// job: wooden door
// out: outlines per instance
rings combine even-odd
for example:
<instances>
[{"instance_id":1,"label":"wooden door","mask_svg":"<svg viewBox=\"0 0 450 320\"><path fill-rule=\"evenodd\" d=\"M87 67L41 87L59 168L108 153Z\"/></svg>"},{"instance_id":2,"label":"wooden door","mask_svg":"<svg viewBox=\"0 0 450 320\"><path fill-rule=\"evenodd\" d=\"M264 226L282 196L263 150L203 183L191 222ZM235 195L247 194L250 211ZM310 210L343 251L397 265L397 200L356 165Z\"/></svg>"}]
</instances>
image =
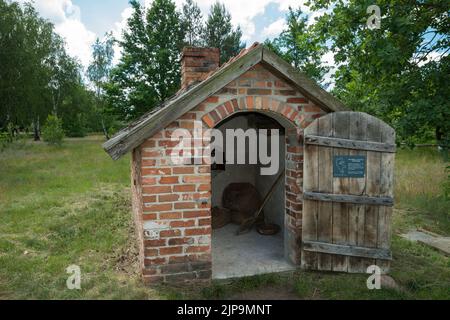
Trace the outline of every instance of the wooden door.
<instances>
[{"instance_id":1,"label":"wooden door","mask_svg":"<svg viewBox=\"0 0 450 320\"><path fill-rule=\"evenodd\" d=\"M379 265L385 273L389 270L391 256L390 245L393 198L393 184L395 151L395 131L383 121L364 113L354 112L336 112L315 120L304 132L305 153L304 158L304 175L303 188L304 194L302 244L302 267L306 269L358 273L365 273L369 265Z\"/></svg>"}]
</instances>

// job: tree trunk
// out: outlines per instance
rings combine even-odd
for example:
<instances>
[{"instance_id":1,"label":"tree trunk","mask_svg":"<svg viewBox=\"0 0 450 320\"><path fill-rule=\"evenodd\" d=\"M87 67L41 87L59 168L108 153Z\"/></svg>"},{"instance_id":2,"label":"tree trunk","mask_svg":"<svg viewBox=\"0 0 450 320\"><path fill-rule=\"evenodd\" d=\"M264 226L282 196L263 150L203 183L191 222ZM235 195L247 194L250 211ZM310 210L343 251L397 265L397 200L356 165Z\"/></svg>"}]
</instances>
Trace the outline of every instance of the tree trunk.
<instances>
[{"instance_id":1,"label":"tree trunk","mask_svg":"<svg viewBox=\"0 0 450 320\"><path fill-rule=\"evenodd\" d=\"M106 139L109 140L110 138L104 122L103 117L101 119L102 128Z\"/></svg>"},{"instance_id":2,"label":"tree trunk","mask_svg":"<svg viewBox=\"0 0 450 320\"><path fill-rule=\"evenodd\" d=\"M34 141L38 141L42 140L40 138L40 129L39 120L39 116L36 118L38 119L33 122L34 137Z\"/></svg>"},{"instance_id":3,"label":"tree trunk","mask_svg":"<svg viewBox=\"0 0 450 320\"><path fill-rule=\"evenodd\" d=\"M103 107L102 102L100 98L100 89L97 89L97 109L99 113L100 118L103 132L106 139L107 140L109 140L110 139L107 128L106 129L103 113L102 114Z\"/></svg>"},{"instance_id":4,"label":"tree trunk","mask_svg":"<svg viewBox=\"0 0 450 320\"><path fill-rule=\"evenodd\" d=\"M436 141L438 146L442 146L442 145L444 134L441 127L436 127L435 131L435 135Z\"/></svg>"},{"instance_id":5,"label":"tree trunk","mask_svg":"<svg viewBox=\"0 0 450 320\"><path fill-rule=\"evenodd\" d=\"M56 95L54 93L53 98L53 113L57 118L58 116L58 105L60 93L60 92L59 88L58 91Z\"/></svg>"}]
</instances>

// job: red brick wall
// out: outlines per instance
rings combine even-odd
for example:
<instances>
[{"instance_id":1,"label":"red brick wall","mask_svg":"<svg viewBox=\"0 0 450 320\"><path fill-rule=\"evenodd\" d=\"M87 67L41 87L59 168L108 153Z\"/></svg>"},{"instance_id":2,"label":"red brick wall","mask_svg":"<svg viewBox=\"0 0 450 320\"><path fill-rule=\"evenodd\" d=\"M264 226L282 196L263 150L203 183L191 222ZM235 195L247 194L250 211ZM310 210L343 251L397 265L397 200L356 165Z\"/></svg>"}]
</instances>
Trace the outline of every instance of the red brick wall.
<instances>
[{"instance_id":1,"label":"red brick wall","mask_svg":"<svg viewBox=\"0 0 450 320\"><path fill-rule=\"evenodd\" d=\"M286 178L286 215L287 240L290 260L296 263L300 263L300 246L301 240L303 147L300 141L303 129L315 119L322 116L324 112L283 81L261 66L257 65L160 132L150 138L138 148L141 154L142 200L142 214L143 228L149 228L156 231L143 239L143 275L146 283L200 280L209 280L211 276L211 183L210 166L203 163L198 165L173 165L170 158L173 149L178 142L171 142L171 135L176 128L184 128L193 133L195 121L200 122L204 130L213 126L237 112L260 112L278 119L283 119L287 127Z\"/></svg>"}]
</instances>

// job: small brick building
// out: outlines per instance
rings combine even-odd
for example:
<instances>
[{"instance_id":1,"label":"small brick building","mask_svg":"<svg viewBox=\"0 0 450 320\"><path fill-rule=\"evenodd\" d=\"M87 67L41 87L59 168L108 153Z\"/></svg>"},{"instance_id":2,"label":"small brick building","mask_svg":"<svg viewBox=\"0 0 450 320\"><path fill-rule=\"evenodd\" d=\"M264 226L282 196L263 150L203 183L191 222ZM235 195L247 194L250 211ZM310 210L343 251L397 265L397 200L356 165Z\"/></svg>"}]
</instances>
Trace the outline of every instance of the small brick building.
<instances>
[{"instance_id":1,"label":"small brick building","mask_svg":"<svg viewBox=\"0 0 450 320\"><path fill-rule=\"evenodd\" d=\"M193 161L191 165L177 165L172 163L170 155L176 143L171 140L171 133L178 128L195 131L195 123L201 123L203 129L218 128L225 123L244 123L246 128L263 124L283 128L283 154L284 182L270 205L278 216L274 218L283 226L283 256L293 265L300 265L302 220L303 130L316 119L328 113L347 109L341 103L304 75L294 70L292 66L262 45L254 44L224 65L219 67L219 50L210 48L184 48L182 60L182 87L176 95L120 132L103 146L114 160L132 151L132 172L133 210L137 228L142 272L146 283L212 279L213 260L212 245L211 208L220 202L224 185L232 180L250 181L257 186L264 186L260 191L263 195L275 177L263 181L256 175L250 175L251 169L227 168L225 173L212 173L211 166L203 161Z\"/></svg>"}]
</instances>

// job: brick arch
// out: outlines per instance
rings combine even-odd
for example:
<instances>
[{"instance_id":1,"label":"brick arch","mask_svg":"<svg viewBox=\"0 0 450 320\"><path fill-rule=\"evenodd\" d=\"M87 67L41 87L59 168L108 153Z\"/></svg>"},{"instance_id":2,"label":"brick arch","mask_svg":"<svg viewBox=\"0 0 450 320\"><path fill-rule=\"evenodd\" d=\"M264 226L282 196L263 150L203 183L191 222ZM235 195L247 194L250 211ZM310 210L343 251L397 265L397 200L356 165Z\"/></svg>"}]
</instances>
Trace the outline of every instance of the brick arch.
<instances>
[{"instance_id":1,"label":"brick arch","mask_svg":"<svg viewBox=\"0 0 450 320\"><path fill-rule=\"evenodd\" d=\"M227 101L219 105L202 117L203 122L210 128L212 128L236 113L241 112L251 112L274 113L281 116L294 126L297 128L305 128L304 124L305 117L294 107L287 103L271 97L249 96L245 96L247 97L235 98ZM303 101L294 101L300 103L304 102L304 98L297 98Z\"/></svg>"},{"instance_id":2,"label":"brick arch","mask_svg":"<svg viewBox=\"0 0 450 320\"><path fill-rule=\"evenodd\" d=\"M295 265L299 265L300 261L300 252L302 217L302 189L301 189L303 169L303 147L299 140L299 135L308 124L303 109L272 97L248 96L231 99L216 106L201 118L208 128L214 128L230 117L239 113L258 112L263 114L276 120L285 127L286 131L285 152L285 201L284 205L285 223L285 255L288 260ZM297 104L305 104L305 98L290 98L289 102Z\"/></svg>"}]
</instances>

